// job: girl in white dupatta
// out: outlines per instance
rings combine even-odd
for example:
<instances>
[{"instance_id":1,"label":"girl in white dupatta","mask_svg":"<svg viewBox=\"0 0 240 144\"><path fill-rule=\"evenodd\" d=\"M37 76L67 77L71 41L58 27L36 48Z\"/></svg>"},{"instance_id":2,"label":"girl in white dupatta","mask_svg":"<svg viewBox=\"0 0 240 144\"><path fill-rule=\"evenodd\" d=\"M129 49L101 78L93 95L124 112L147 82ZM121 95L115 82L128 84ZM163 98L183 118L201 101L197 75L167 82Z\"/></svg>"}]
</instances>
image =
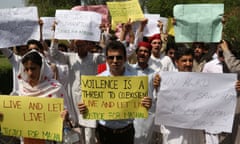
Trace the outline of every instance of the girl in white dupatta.
<instances>
[{"instance_id":1,"label":"girl in white dupatta","mask_svg":"<svg viewBox=\"0 0 240 144\"><path fill-rule=\"evenodd\" d=\"M18 76L19 82L20 92L19 94L23 96L42 97L64 98L64 106L68 105L67 94L63 86L57 81L52 78L53 74L50 67L49 66L45 61L44 57L40 53L35 50L32 50L23 56L21 61L20 68ZM24 144L34 144L32 143L40 144L44 144L47 142L44 140L28 138L24 138ZM63 117L65 117L66 112L64 115Z\"/></svg>"}]
</instances>

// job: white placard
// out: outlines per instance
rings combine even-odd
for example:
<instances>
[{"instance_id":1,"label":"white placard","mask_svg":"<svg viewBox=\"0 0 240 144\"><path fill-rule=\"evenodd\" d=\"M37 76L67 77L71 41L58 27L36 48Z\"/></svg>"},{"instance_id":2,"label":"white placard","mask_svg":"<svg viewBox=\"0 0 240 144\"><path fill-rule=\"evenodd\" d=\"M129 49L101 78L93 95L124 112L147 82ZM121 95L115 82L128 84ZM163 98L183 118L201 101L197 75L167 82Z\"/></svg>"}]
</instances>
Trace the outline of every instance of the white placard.
<instances>
[{"instance_id":1,"label":"white placard","mask_svg":"<svg viewBox=\"0 0 240 144\"><path fill-rule=\"evenodd\" d=\"M4 48L9 47L22 45L26 44L29 39L34 39L39 40L40 37L39 30L37 7L25 7L23 8L16 8L4 9L0 9L0 48Z\"/></svg>"},{"instance_id":2,"label":"white placard","mask_svg":"<svg viewBox=\"0 0 240 144\"><path fill-rule=\"evenodd\" d=\"M211 42L218 43L222 38L222 29L223 31L222 17L224 14L224 4L218 3L220 4L178 4L174 6L173 10L173 14L176 21L176 24L174 25L175 41L178 42L182 43L203 42L209 43Z\"/></svg>"},{"instance_id":3,"label":"white placard","mask_svg":"<svg viewBox=\"0 0 240 144\"><path fill-rule=\"evenodd\" d=\"M100 28L99 28L101 21L101 14L95 12L85 11L65 10L56 10L56 14L55 16L57 24L55 32L55 38L58 39L69 39L67 40L73 39L77 39L93 41L99 41L100 39Z\"/></svg>"},{"instance_id":4,"label":"white placard","mask_svg":"<svg viewBox=\"0 0 240 144\"><path fill-rule=\"evenodd\" d=\"M159 29L158 25L157 27L158 21L160 18L160 14L144 14L144 17L148 19L148 22L144 29L143 34L145 36L149 37L155 34L160 32Z\"/></svg>"},{"instance_id":5,"label":"white placard","mask_svg":"<svg viewBox=\"0 0 240 144\"><path fill-rule=\"evenodd\" d=\"M160 21L163 23L163 32L166 33L167 32L168 22L168 18L164 17L160 17L159 20Z\"/></svg>"},{"instance_id":6,"label":"white placard","mask_svg":"<svg viewBox=\"0 0 240 144\"><path fill-rule=\"evenodd\" d=\"M52 39L53 37L54 32L52 28L52 27L54 23L55 18L53 17L42 17L40 18L43 22L42 32L43 38L44 39Z\"/></svg>"},{"instance_id":7,"label":"white placard","mask_svg":"<svg viewBox=\"0 0 240 144\"><path fill-rule=\"evenodd\" d=\"M208 131L213 133L226 132L231 132L232 130L233 119L235 111L237 97L236 96L235 86L237 78L236 74L217 74L205 73L183 72L164 72L160 74L161 76L161 83L160 90L157 96L157 104L155 124L161 124L176 127L192 129L204 129Z\"/></svg>"},{"instance_id":8,"label":"white placard","mask_svg":"<svg viewBox=\"0 0 240 144\"><path fill-rule=\"evenodd\" d=\"M156 25L158 25L158 21L161 21L163 24L163 31L165 34L167 29L168 23L168 19L164 17L160 17L160 14L144 14L144 17L148 19L148 22L144 29L143 34L143 35L147 37L151 37L153 35L157 33L160 33L160 30L158 26ZM133 23L133 30L135 33L140 25L140 22L138 21Z\"/></svg>"}]
</instances>

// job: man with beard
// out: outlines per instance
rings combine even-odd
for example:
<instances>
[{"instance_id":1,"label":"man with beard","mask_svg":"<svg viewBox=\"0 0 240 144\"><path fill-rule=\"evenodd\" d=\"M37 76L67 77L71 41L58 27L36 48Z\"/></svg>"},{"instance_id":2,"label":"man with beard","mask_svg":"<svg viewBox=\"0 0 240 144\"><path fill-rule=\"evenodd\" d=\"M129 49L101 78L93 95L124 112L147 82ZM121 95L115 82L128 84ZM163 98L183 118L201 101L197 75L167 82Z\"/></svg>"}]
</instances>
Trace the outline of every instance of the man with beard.
<instances>
[{"instance_id":1,"label":"man with beard","mask_svg":"<svg viewBox=\"0 0 240 144\"><path fill-rule=\"evenodd\" d=\"M195 72L201 72L205 63L206 63L205 57L204 56L206 52L205 44L202 42L194 42L192 45L192 49L194 50L194 54L193 69L191 69Z\"/></svg>"},{"instance_id":2,"label":"man with beard","mask_svg":"<svg viewBox=\"0 0 240 144\"><path fill-rule=\"evenodd\" d=\"M156 101L154 97L151 109L149 111L149 115L147 119L135 119L134 122L135 135L134 138L134 143L137 144L158 143L158 140L161 138L155 138L153 137L157 135L160 136L160 134L156 134L154 130L154 125L155 107L155 103ZM142 41L138 43L138 48L137 46L136 53L137 63L131 66L136 70L138 76L148 76L149 85L148 91L148 95L151 97L153 97L153 84L152 79L153 81L154 70L148 65L148 61L151 55L151 53L152 47L150 43Z\"/></svg>"}]
</instances>

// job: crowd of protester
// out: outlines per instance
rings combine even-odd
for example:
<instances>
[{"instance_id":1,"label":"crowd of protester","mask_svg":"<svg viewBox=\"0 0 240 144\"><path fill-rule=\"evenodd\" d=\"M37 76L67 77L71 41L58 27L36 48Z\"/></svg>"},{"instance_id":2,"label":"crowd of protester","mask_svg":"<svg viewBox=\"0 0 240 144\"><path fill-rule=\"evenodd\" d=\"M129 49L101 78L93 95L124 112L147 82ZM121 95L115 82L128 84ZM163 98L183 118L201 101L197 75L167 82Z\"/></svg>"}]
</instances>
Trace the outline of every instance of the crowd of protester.
<instances>
[{"instance_id":1,"label":"crowd of protester","mask_svg":"<svg viewBox=\"0 0 240 144\"><path fill-rule=\"evenodd\" d=\"M64 99L65 110L61 113L64 120L69 122L74 130L79 133L79 140L75 143L88 144L190 144L215 144L219 143L232 144L240 144L239 119L240 104L238 99L232 133L221 133L213 134L203 130L186 129L154 124L155 113L158 89L160 87L161 77L158 73L163 71L178 72L230 73L238 73L240 70L240 62L231 51L231 46L225 39L216 44L210 44L202 42L194 42L190 44L185 44L175 43L174 40L168 41L169 35L163 32L164 24L160 21L155 21L160 30L148 38L143 35L143 31L147 24L148 19L142 19L140 23L139 27L135 33L133 31L133 23L131 20L121 24L120 35L116 36L110 24L101 24L101 38L99 42L88 41L80 39L62 42L56 39L48 40L44 40L41 36L40 40L29 40L27 44L22 46L17 46L13 48L0 48L1 52L7 57L12 65L13 79L13 85L12 92L8 95L18 95L42 97L59 97ZM87 112L87 106L83 103L81 95L81 75L110 76L148 76L148 94L142 100L142 105L147 109L149 114L148 118L144 119L106 120L87 120L83 118L83 114ZM52 141L28 138L21 138L22 143L26 144L35 143L56 143ZM236 90L240 91L240 82L236 81ZM40 27L45 24L40 20ZM190 49L185 46L190 45Z\"/></svg>"}]
</instances>

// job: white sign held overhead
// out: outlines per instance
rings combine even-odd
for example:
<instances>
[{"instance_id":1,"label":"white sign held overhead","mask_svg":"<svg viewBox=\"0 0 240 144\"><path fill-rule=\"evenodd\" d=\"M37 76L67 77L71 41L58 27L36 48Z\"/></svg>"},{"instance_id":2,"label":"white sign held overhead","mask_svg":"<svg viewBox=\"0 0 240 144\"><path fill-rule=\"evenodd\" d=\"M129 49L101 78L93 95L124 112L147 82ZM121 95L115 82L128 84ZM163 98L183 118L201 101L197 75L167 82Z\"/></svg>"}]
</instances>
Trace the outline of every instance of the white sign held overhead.
<instances>
[{"instance_id":1,"label":"white sign held overhead","mask_svg":"<svg viewBox=\"0 0 240 144\"><path fill-rule=\"evenodd\" d=\"M0 9L0 39L1 43L0 44L0 48L3 48L15 46L25 45L29 39L34 39L39 40L40 36L39 29L37 8L35 7L26 7L22 8L16 8L4 9Z\"/></svg>"},{"instance_id":2,"label":"white sign held overhead","mask_svg":"<svg viewBox=\"0 0 240 144\"><path fill-rule=\"evenodd\" d=\"M47 39L52 39L54 34L53 27L54 22L55 18L53 17L41 17L40 19L43 21L42 34L44 40Z\"/></svg>"},{"instance_id":3,"label":"white sign held overhead","mask_svg":"<svg viewBox=\"0 0 240 144\"><path fill-rule=\"evenodd\" d=\"M163 32L166 33L167 32L168 22L168 18L164 17L160 17L159 22L160 20L163 24Z\"/></svg>"},{"instance_id":4,"label":"white sign held overhead","mask_svg":"<svg viewBox=\"0 0 240 144\"><path fill-rule=\"evenodd\" d=\"M158 21L160 18L160 14L144 14L144 17L148 19L148 22L144 29L143 34L145 36L149 37L155 34L160 32L159 29L158 25L157 27Z\"/></svg>"},{"instance_id":5,"label":"white sign held overhead","mask_svg":"<svg viewBox=\"0 0 240 144\"><path fill-rule=\"evenodd\" d=\"M100 39L100 29L99 27L101 23L101 14L95 12L85 11L65 10L56 10L56 14L55 16L57 24L55 31L55 38L58 39L66 39L70 40L71 39L77 39L93 41L99 41Z\"/></svg>"}]
</instances>

